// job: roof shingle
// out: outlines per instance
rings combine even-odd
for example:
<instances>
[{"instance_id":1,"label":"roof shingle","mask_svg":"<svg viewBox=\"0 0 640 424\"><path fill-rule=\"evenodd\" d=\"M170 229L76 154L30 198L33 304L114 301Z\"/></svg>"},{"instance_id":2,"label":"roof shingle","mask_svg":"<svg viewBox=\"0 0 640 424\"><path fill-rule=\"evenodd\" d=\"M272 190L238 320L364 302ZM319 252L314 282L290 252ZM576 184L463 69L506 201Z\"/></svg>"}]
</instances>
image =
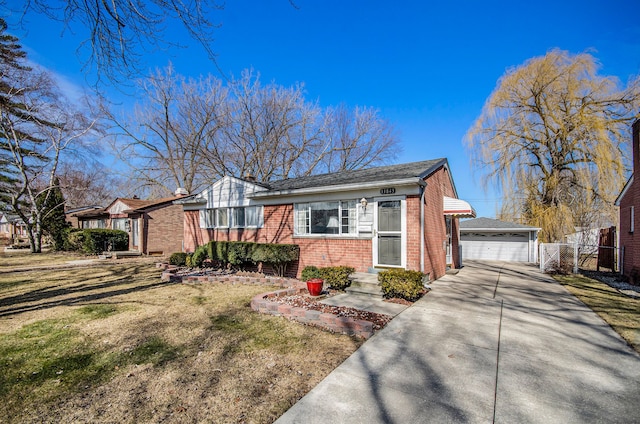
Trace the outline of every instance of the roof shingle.
<instances>
[{"instance_id":1,"label":"roof shingle","mask_svg":"<svg viewBox=\"0 0 640 424\"><path fill-rule=\"evenodd\" d=\"M424 178L432 173L441 166L447 164L447 160L443 158L430 160L355 170L342 171L333 173L322 174L274 181L260 184L272 191L291 190L348 184L353 184L374 182L413 178Z\"/></svg>"}]
</instances>

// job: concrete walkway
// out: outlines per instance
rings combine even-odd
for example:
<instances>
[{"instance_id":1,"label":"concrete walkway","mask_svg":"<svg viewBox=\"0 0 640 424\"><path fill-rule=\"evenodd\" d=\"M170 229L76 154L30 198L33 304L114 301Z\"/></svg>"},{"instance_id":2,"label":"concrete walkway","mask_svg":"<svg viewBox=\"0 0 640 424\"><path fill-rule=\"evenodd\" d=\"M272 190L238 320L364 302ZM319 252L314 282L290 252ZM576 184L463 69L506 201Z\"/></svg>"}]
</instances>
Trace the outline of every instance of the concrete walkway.
<instances>
[{"instance_id":1,"label":"concrete walkway","mask_svg":"<svg viewBox=\"0 0 640 424\"><path fill-rule=\"evenodd\" d=\"M276 422L280 424L291 423L636 423L640 421L640 357L605 322L553 280L530 265L468 262L456 276L448 275L433 283L429 294L394 318L391 323L367 342Z\"/></svg>"}]
</instances>

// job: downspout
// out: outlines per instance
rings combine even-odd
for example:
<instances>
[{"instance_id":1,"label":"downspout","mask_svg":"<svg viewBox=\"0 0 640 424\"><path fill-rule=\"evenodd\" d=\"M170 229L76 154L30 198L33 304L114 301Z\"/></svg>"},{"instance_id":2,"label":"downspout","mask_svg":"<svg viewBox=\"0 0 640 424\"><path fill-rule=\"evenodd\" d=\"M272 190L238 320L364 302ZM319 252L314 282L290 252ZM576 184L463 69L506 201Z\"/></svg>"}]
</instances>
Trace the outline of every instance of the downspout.
<instances>
[{"instance_id":1,"label":"downspout","mask_svg":"<svg viewBox=\"0 0 640 424\"><path fill-rule=\"evenodd\" d=\"M423 186L421 183L420 204L420 272L424 274L425 268L424 258L425 248L425 241L424 243L425 236L424 209L425 203L424 198L425 200L426 188L426 181Z\"/></svg>"}]
</instances>

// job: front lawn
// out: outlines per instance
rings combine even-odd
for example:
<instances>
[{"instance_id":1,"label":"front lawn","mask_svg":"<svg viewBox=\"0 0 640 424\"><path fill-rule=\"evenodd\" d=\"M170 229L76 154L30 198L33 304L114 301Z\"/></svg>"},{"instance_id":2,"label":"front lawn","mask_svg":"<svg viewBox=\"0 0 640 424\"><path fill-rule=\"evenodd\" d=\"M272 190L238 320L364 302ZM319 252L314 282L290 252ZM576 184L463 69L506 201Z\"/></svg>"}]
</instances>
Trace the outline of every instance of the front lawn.
<instances>
[{"instance_id":1,"label":"front lawn","mask_svg":"<svg viewBox=\"0 0 640 424\"><path fill-rule=\"evenodd\" d=\"M580 275L557 275L553 277L562 284L573 294L593 310L632 346L640 354L640 299L627 296L619 292L605 283Z\"/></svg>"},{"instance_id":2,"label":"front lawn","mask_svg":"<svg viewBox=\"0 0 640 424\"><path fill-rule=\"evenodd\" d=\"M18 250L0 251L0 272L4 272L15 269L23 269L27 267L40 267L61 265L67 262L82 259L91 259L97 257L90 257L76 253L62 252L52 252L46 251L39 254L31 254L29 249L20 249Z\"/></svg>"},{"instance_id":3,"label":"front lawn","mask_svg":"<svg viewBox=\"0 0 640 424\"><path fill-rule=\"evenodd\" d=\"M276 419L360 346L361 341L342 335L336 335L281 318L255 313L248 306L253 295L274 289L269 287L205 283L186 284L163 282L153 263L134 261L117 264L107 261L80 268L58 270L0 273L0 415L4 422L162 422L270 423Z\"/></svg>"}]
</instances>

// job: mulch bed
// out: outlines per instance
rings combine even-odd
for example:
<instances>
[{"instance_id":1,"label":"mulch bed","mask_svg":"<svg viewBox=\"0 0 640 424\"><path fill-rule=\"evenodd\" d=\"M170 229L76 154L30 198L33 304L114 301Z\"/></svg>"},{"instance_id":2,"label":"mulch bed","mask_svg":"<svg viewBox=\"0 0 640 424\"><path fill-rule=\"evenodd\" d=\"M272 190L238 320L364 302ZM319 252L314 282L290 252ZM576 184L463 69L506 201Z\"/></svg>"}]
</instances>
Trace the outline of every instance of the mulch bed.
<instances>
[{"instance_id":1,"label":"mulch bed","mask_svg":"<svg viewBox=\"0 0 640 424\"><path fill-rule=\"evenodd\" d=\"M328 313L341 317L345 317L372 322L375 331L382 329L385 325L389 323L393 317L389 315L370 312L353 308L328 305L320 302L306 295L292 295L290 296L278 297L270 298L271 301L287 304L296 307Z\"/></svg>"}]
</instances>

